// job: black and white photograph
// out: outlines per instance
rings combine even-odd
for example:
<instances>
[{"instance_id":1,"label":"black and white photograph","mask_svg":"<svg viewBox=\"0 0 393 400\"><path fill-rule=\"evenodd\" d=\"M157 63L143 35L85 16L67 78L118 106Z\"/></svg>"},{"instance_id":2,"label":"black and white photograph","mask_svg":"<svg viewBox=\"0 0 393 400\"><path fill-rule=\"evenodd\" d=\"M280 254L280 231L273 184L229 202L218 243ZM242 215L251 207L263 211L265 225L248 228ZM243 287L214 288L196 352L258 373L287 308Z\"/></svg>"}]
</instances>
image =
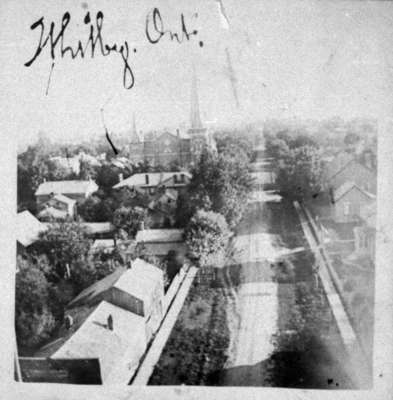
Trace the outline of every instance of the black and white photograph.
<instances>
[{"instance_id":1,"label":"black and white photograph","mask_svg":"<svg viewBox=\"0 0 393 400\"><path fill-rule=\"evenodd\" d=\"M3 194L12 209L2 212L4 238L9 239L10 259L2 293L9 300L8 337L3 346L11 362L6 368L14 389L10 398L22 398L45 393L50 398L86 390L96 399L102 389L119 388L134 398L163 398L168 391L189 399L196 387L204 388L204 398L270 397L261 389L289 390L286 398L297 398L297 393L385 399L391 389L392 347L392 298L391 245L392 236L390 155L393 149L393 96L393 3L389 1L237 1L231 0L27 1L1 3L0 54L4 70L2 95L4 163L9 165Z\"/></svg>"}]
</instances>

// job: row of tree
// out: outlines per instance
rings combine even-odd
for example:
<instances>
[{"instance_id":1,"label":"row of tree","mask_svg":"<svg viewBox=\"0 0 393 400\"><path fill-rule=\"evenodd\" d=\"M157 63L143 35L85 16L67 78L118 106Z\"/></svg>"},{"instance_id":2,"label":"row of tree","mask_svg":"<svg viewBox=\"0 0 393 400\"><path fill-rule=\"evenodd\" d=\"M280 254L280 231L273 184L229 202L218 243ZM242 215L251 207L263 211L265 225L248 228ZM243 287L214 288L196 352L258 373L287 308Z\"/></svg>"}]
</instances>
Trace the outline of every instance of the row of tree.
<instances>
[{"instance_id":1,"label":"row of tree","mask_svg":"<svg viewBox=\"0 0 393 400\"><path fill-rule=\"evenodd\" d=\"M274 135L265 135L265 145L268 156L273 158L273 165L276 176L276 183L281 194L285 197L303 201L318 196L322 189L322 174L323 168L320 156L319 148L318 144L311 136L304 134L291 135L284 131Z\"/></svg>"},{"instance_id":2,"label":"row of tree","mask_svg":"<svg viewBox=\"0 0 393 400\"><path fill-rule=\"evenodd\" d=\"M231 230L235 229L242 218L253 183L249 168L250 159L253 153L245 141L237 141L236 138L230 137L219 142L218 153L211 152L206 150L202 153L199 161L192 171L192 178L186 194L179 197L177 212L177 225L185 227L185 239L191 254L198 260L201 266L220 264L223 260L228 241L231 235Z\"/></svg>"}]
</instances>

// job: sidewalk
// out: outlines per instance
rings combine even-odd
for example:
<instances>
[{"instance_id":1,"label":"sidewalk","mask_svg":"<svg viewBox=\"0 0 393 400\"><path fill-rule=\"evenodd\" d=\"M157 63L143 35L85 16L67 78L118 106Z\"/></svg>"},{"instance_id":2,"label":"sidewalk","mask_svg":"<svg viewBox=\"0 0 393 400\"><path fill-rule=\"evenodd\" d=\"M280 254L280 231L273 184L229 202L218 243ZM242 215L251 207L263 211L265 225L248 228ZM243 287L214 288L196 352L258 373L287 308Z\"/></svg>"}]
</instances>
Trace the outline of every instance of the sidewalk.
<instances>
[{"instance_id":1,"label":"sidewalk","mask_svg":"<svg viewBox=\"0 0 393 400\"><path fill-rule=\"evenodd\" d=\"M155 366L159 359L179 314L198 270L196 267L190 267L172 303L169 307L167 314L164 319L161 326L158 331L139 368L136 374L131 381L130 385L147 385L149 379L153 372Z\"/></svg>"},{"instance_id":2,"label":"sidewalk","mask_svg":"<svg viewBox=\"0 0 393 400\"><path fill-rule=\"evenodd\" d=\"M354 376L359 387L364 387L366 381L368 381L367 377L368 371L368 364L362 350L343 303L336 285L340 285L335 275L335 271L331 269L324 250L323 245L319 241L312 229L313 222L310 217L295 200L294 205L297 212L306 238L314 254L319 267L318 271L324 290L326 296L347 352L351 359L351 368L352 376Z\"/></svg>"}]
</instances>

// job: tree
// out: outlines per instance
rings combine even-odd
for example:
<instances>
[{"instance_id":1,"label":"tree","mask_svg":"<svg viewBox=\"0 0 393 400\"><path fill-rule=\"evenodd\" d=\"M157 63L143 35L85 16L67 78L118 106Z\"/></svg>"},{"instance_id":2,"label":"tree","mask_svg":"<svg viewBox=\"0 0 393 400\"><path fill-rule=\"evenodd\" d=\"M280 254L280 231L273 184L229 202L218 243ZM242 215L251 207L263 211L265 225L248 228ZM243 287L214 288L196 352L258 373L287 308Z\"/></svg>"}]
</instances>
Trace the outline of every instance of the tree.
<instances>
[{"instance_id":1,"label":"tree","mask_svg":"<svg viewBox=\"0 0 393 400\"><path fill-rule=\"evenodd\" d=\"M240 152L236 155L234 151L232 154L225 153L217 155L205 150L201 155L200 159L192 172L192 178L189 185L187 195L180 197L178 202L177 223L185 222L194 214L197 209L212 210L212 211L222 213L227 219L228 224L232 227L236 226L240 219L248 196L252 187L252 178L250 174L247 162L247 157Z\"/></svg>"},{"instance_id":2,"label":"tree","mask_svg":"<svg viewBox=\"0 0 393 400\"><path fill-rule=\"evenodd\" d=\"M46 278L43 271L47 268L43 259L39 259L37 263L33 263L32 259L28 260L17 257L18 272L16 276L15 318L15 324L17 337L19 345L28 347L38 345L44 340L48 338L55 325L55 320L50 310L49 303L49 297L51 285Z\"/></svg>"},{"instance_id":3,"label":"tree","mask_svg":"<svg viewBox=\"0 0 393 400\"><path fill-rule=\"evenodd\" d=\"M81 160L80 163L79 179L82 180L86 180L91 179L95 180L96 178L97 172L97 168L95 168L92 164L87 161Z\"/></svg>"},{"instance_id":4,"label":"tree","mask_svg":"<svg viewBox=\"0 0 393 400\"><path fill-rule=\"evenodd\" d=\"M191 255L193 257L198 260L199 264L203 267L223 260L224 254L230 235L228 225L223 216L217 213L210 211L198 210L192 218L185 230L185 240Z\"/></svg>"},{"instance_id":5,"label":"tree","mask_svg":"<svg viewBox=\"0 0 393 400\"><path fill-rule=\"evenodd\" d=\"M276 181L282 194L287 197L302 200L308 199L322 190L322 168L320 158L316 148L307 146L301 147L290 150L286 157L284 158L283 163L278 169Z\"/></svg>"},{"instance_id":6,"label":"tree","mask_svg":"<svg viewBox=\"0 0 393 400\"><path fill-rule=\"evenodd\" d=\"M279 160L283 158L287 155L289 151L289 147L288 145L284 140L273 137L268 137L270 138L266 139L265 144L267 154L275 160Z\"/></svg>"},{"instance_id":7,"label":"tree","mask_svg":"<svg viewBox=\"0 0 393 400\"><path fill-rule=\"evenodd\" d=\"M102 190L107 194L111 191L113 186L119 182L119 174L122 173L123 175L128 173L124 170L119 168L109 163L105 163L107 164L103 164L96 169L96 180L95 180L97 184L100 188Z\"/></svg>"},{"instance_id":8,"label":"tree","mask_svg":"<svg viewBox=\"0 0 393 400\"><path fill-rule=\"evenodd\" d=\"M78 205L78 214L84 221L89 222L104 222L100 221L102 217L101 208L102 210L102 200L98 196L90 196Z\"/></svg>"},{"instance_id":9,"label":"tree","mask_svg":"<svg viewBox=\"0 0 393 400\"><path fill-rule=\"evenodd\" d=\"M41 233L38 241L33 246L32 251L36 254L45 254L53 267L48 277L52 282L57 282L69 274L69 280L75 284L78 289L85 287L86 278L94 273L92 265L88 261L88 257L91 246L91 242L84 227L78 222L60 222L51 224L47 231Z\"/></svg>"},{"instance_id":10,"label":"tree","mask_svg":"<svg viewBox=\"0 0 393 400\"><path fill-rule=\"evenodd\" d=\"M131 238L135 237L136 233L141 228L142 221L147 228L150 224L150 220L148 216L147 210L141 207L128 207L122 206L114 212L112 221L117 230L124 230L127 234Z\"/></svg>"}]
</instances>

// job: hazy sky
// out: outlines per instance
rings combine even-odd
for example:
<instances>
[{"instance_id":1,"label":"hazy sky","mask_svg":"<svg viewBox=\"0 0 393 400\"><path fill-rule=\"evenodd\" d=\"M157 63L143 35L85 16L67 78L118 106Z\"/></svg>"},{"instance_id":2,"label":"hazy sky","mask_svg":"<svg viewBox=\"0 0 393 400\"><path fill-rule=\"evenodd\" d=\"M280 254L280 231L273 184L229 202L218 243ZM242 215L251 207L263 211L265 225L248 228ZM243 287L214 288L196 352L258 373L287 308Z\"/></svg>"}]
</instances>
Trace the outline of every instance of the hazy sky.
<instances>
[{"instance_id":1,"label":"hazy sky","mask_svg":"<svg viewBox=\"0 0 393 400\"><path fill-rule=\"evenodd\" d=\"M393 2L259 1L222 0L229 22L228 28L220 17L218 4L215 0L193 1L151 1L139 0L115 1L1 1L0 12L2 25L0 29L2 72L2 121L21 142L31 141L41 129L55 138L76 138L103 134L99 109L105 104L105 117L109 128L113 131L129 129L135 112L138 130L157 129L188 123L192 64L196 67L198 77L200 106L203 121L219 125L275 117L323 118L336 115L346 118L357 116L377 117L389 113L391 87L393 22ZM135 76L135 86L127 91L122 85L123 62L119 54L82 59L60 58L58 48L48 94L45 93L52 64L49 45L29 68L23 66L33 55L38 43L40 29L31 32L30 25L43 16L46 36L51 21L55 21L57 34L64 11L70 11L71 19L64 36L64 44L75 47L78 39L87 42L89 27L82 22L88 9L93 17L101 10L104 14L102 35L106 43L122 43L126 40L131 48L137 48L136 53L130 52L129 61ZM187 27L199 33L180 45L164 36L158 44L150 44L145 35L145 17L153 7L159 7L166 29L180 31L180 13L184 14ZM225 49L229 50L240 106L236 105Z\"/></svg>"}]
</instances>

